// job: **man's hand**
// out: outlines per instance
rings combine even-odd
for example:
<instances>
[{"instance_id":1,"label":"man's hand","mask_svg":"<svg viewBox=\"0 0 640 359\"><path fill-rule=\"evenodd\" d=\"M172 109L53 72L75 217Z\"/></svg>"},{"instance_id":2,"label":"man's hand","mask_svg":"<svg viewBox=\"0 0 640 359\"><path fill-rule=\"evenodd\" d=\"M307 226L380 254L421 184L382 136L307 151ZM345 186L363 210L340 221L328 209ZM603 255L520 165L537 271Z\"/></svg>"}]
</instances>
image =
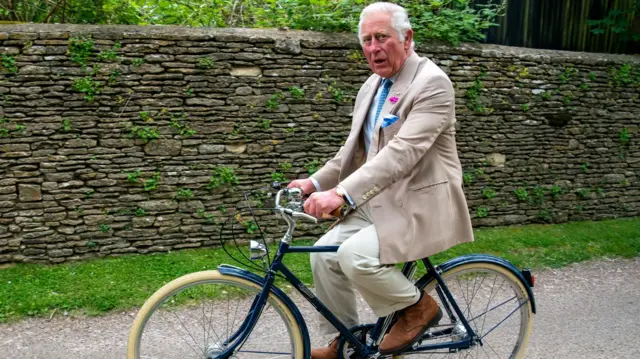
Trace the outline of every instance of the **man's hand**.
<instances>
[{"instance_id":1,"label":"man's hand","mask_svg":"<svg viewBox=\"0 0 640 359\"><path fill-rule=\"evenodd\" d=\"M314 216L317 218L330 218L333 211L345 204L345 200L336 193L335 189L332 190L314 193L305 201L304 209L307 214Z\"/></svg>"},{"instance_id":2,"label":"man's hand","mask_svg":"<svg viewBox=\"0 0 640 359\"><path fill-rule=\"evenodd\" d=\"M316 189L313 183L310 179L306 178L308 179L300 179L290 182L287 188L300 188L306 196L316 191Z\"/></svg>"}]
</instances>

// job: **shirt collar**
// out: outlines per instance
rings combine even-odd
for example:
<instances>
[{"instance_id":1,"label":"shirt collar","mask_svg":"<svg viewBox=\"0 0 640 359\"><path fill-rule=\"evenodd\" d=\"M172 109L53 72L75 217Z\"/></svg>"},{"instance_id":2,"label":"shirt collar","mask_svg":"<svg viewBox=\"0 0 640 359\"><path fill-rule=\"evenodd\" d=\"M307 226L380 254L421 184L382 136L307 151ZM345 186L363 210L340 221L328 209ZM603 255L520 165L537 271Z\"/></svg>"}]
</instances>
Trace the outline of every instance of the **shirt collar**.
<instances>
[{"instance_id":1,"label":"shirt collar","mask_svg":"<svg viewBox=\"0 0 640 359\"><path fill-rule=\"evenodd\" d=\"M399 72L397 73L392 76L388 78L386 78L392 82L390 83L394 83L396 79L398 76ZM386 79L383 77L381 77L381 79Z\"/></svg>"}]
</instances>

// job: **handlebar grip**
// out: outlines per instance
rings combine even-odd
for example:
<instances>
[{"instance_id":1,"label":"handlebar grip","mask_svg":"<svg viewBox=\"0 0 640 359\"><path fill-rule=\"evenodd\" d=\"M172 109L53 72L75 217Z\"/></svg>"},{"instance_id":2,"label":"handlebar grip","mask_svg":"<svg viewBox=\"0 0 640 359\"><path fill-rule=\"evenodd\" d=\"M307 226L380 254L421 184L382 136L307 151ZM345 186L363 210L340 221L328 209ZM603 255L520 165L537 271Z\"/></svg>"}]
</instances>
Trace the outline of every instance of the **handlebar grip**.
<instances>
[{"instance_id":1,"label":"handlebar grip","mask_svg":"<svg viewBox=\"0 0 640 359\"><path fill-rule=\"evenodd\" d=\"M330 213L332 217L342 217L344 213L343 207L341 206L337 208Z\"/></svg>"},{"instance_id":2,"label":"handlebar grip","mask_svg":"<svg viewBox=\"0 0 640 359\"><path fill-rule=\"evenodd\" d=\"M327 214L323 214L323 218L326 219L335 218L339 218L343 217L346 211L344 205L333 210L331 213Z\"/></svg>"}]
</instances>

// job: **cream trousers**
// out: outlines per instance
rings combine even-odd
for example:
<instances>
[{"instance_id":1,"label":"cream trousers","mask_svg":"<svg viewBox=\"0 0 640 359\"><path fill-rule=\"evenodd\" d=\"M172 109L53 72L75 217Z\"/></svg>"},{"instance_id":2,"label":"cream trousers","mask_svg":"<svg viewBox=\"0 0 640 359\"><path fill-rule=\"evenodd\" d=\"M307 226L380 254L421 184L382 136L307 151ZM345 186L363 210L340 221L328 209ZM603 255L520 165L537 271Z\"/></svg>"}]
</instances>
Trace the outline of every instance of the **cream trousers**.
<instances>
[{"instance_id":1,"label":"cream trousers","mask_svg":"<svg viewBox=\"0 0 640 359\"><path fill-rule=\"evenodd\" d=\"M364 204L328 232L316 242L314 246L330 246L341 245L337 253L311 253L311 263L316 295L332 312L341 321L348 327L360 324L358 318L355 289L359 291L363 298L378 317L383 317L416 303L420 297L420 293L413 283L409 280L393 265L381 265L379 259L379 247L377 233L373 224L369 204ZM319 315L320 330L325 334L338 332L323 316Z\"/></svg>"}]
</instances>

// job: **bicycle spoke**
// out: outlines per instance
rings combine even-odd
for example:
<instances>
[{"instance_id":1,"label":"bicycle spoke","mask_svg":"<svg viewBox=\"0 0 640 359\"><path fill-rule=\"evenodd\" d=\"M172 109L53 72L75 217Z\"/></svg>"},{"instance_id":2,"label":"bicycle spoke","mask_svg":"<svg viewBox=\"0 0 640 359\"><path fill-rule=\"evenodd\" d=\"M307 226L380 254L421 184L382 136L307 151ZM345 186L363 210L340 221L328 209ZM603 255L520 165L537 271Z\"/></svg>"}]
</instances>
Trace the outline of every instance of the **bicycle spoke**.
<instances>
[{"instance_id":1,"label":"bicycle spoke","mask_svg":"<svg viewBox=\"0 0 640 359\"><path fill-rule=\"evenodd\" d=\"M500 354L495 351L491 345L488 342L483 344L487 345L495 354L497 354L499 358L500 356ZM484 351L484 346L482 348ZM488 357L490 356L488 355L487 355ZM486 351L485 352L486 354Z\"/></svg>"},{"instance_id":2,"label":"bicycle spoke","mask_svg":"<svg viewBox=\"0 0 640 359\"><path fill-rule=\"evenodd\" d=\"M233 320L231 328L232 328L232 332L236 333L235 332L233 329L235 325L237 314L238 313L239 301L237 301L234 313Z\"/></svg>"},{"instance_id":3,"label":"bicycle spoke","mask_svg":"<svg viewBox=\"0 0 640 359\"><path fill-rule=\"evenodd\" d=\"M492 291L489 297L485 311L487 310L491 301L495 296L497 293L496 291L496 294L493 294L493 287L492 289ZM486 321L487 316L485 314L481 328L481 330L478 334L478 335L482 335L482 332L484 328ZM499 288L502 288L502 286L504 283L504 278L503 281L501 283ZM495 283L494 286L492 286L495 287ZM497 279L497 276L496 277Z\"/></svg>"},{"instance_id":4,"label":"bicycle spoke","mask_svg":"<svg viewBox=\"0 0 640 359\"><path fill-rule=\"evenodd\" d=\"M480 338L482 339L487 336L496 328L506 320L517 311L525 304L523 303L522 303L510 313L490 330Z\"/></svg>"},{"instance_id":5,"label":"bicycle spoke","mask_svg":"<svg viewBox=\"0 0 640 359\"><path fill-rule=\"evenodd\" d=\"M469 322L474 321L478 318L489 313L490 312L514 300L515 298L517 301L517 297L515 296L501 303L482 313L477 315L473 318L469 320Z\"/></svg>"},{"instance_id":6,"label":"bicycle spoke","mask_svg":"<svg viewBox=\"0 0 640 359\"><path fill-rule=\"evenodd\" d=\"M197 342L186 328L180 319L174 312L173 314L181 323L183 327L187 332L196 345L197 347ZM198 353L186 340L182 339L185 343L186 344L198 355ZM176 333L177 334L179 334L177 330L176 329L172 327ZM164 315L161 313L163 312L159 312L162 317L164 318Z\"/></svg>"},{"instance_id":7,"label":"bicycle spoke","mask_svg":"<svg viewBox=\"0 0 640 359\"><path fill-rule=\"evenodd\" d=\"M215 332L215 328L212 327L213 320L211 319L210 319L208 328L215 334L216 338L217 341L220 342L220 338L216 331ZM214 308L213 301L209 301L211 310L209 313L210 314L208 318L213 318L213 314Z\"/></svg>"},{"instance_id":8,"label":"bicycle spoke","mask_svg":"<svg viewBox=\"0 0 640 359\"><path fill-rule=\"evenodd\" d=\"M473 300L477 294L483 283L486 276L482 276L482 280L478 286L477 285L477 290L476 287L477 280L475 281L474 282L474 287L471 299L470 298L470 302L473 302Z\"/></svg>"},{"instance_id":9,"label":"bicycle spoke","mask_svg":"<svg viewBox=\"0 0 640 359\"><path fill-rule=\"evenodd\" d=\"M227 309L226 324L226 338L229 338L229 321L228 312L229 306L228 291L227 293L227 302L226 300L227 305Z\"/></svg>"},{"instance_id":10,"label":"bicycle spoke","mask_svg":"<svg viewBox=\"0 0 640 359\"><path fill-rule=\"evenodd\" d=\"M463 315L467 316L469 315L470 311L470 305L463 293L462 284L461 286L459 278L456 277L456 280L460 289L460 293L462 296L465 302L466 306L466 315L465 314L465 312L463 312ZM468 284L467 285L468 287Z\"/></svg>"},{"instance_id":11,"label":"bicycle spoke","mask_svg":"<svg viewBox=\"0 0 640 359\"><path fill-rule=\"evenodd\" d=\"M206 322L207 318L205 312L204 301L202 301L202 307L201 305L203 318L202 317L203 323L203 343L208 343L209 335L208 331L207 330Z\"/></svg>"}]
</instances>

